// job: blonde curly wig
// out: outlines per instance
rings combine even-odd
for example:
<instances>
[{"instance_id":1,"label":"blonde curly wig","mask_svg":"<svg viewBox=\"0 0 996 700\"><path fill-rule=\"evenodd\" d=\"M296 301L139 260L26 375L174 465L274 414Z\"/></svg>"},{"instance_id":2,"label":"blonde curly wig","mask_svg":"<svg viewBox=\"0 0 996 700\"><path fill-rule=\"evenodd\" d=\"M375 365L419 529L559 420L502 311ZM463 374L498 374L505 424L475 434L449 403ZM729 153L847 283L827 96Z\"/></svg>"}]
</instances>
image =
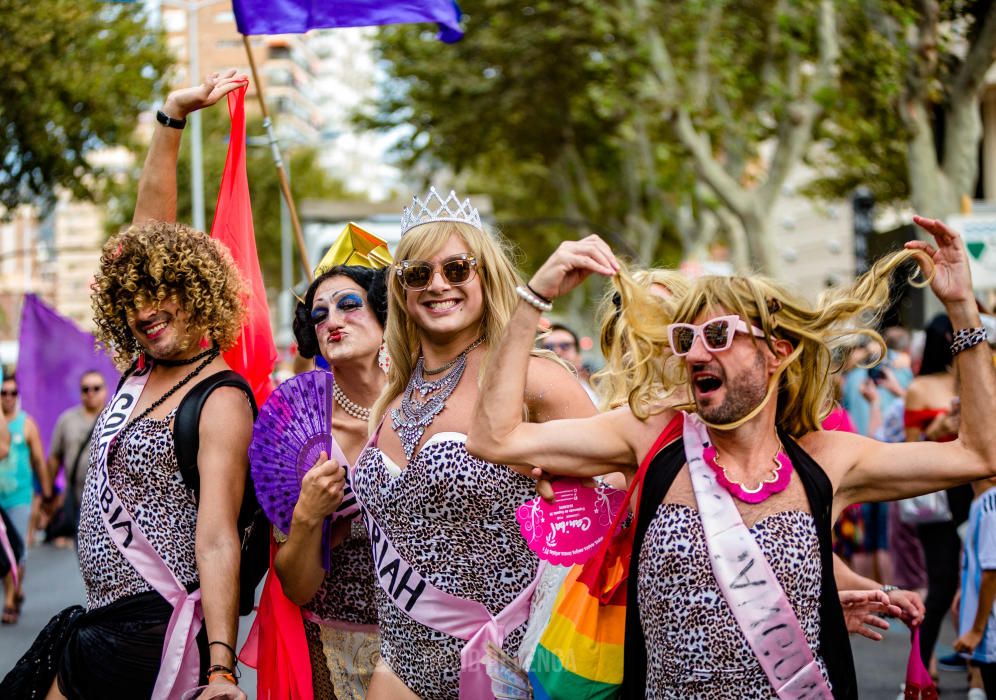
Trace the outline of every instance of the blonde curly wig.
<instances>
[{"instance_id":1,"label":"blonde curly wig","mask_svg":"<svg viewBox=\"0 0 996 700\"><path fill-rule=\"evenodd\" d=\"M600 399L600 410L612 410L627 403L635 381L640 381L632 370L633 359L627 344L627 322L622 310L621 295L611 286L599 308L600 328L600 345L605 361L605 366L592 376L592 384ZM631 271L632 280L650 293L645 302L652 305L654 298L680 298L689 288L689 280L680 271L657 268Z\"/></svg>"},{"instance_id":2,"label":"blonde curly wig","mask_svg":"<svg viewBox=\"0 0 996 700\"><path fill-rule=\"evenodd\" d=\"M127 369L142 349L129 327L129 321L139 309L160 307L166 301L176 302L189 316L187 323L193 337L210 339L223 350L229 349L237 340L245 311L244 301L247 289L229 252L224 246L207 235L182 224L150 221L131 228L110 238L103 246L99 270L92 285L91 299L98 338L110 348L120 369Z\"/></svg>"}]
</instances>

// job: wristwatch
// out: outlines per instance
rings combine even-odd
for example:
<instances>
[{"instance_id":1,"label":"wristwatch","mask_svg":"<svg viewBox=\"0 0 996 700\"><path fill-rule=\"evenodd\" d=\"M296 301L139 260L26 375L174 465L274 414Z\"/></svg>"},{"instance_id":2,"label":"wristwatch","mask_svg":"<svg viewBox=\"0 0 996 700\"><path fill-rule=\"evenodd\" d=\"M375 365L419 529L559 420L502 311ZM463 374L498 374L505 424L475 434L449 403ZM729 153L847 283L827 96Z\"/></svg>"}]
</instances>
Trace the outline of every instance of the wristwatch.
<instances>
[{"instance_id":1,"label":"wristwatch","mask_svg":"<svg viewBox=\"0 0 996 700\"><path fill-rule=\"evenodd\" d=\"M179 119L173 118L167 115L161 110L157 110L156 117L157 121L165 126L182 130L186 125L186 119Z\"/></svg>"}]
</instances>

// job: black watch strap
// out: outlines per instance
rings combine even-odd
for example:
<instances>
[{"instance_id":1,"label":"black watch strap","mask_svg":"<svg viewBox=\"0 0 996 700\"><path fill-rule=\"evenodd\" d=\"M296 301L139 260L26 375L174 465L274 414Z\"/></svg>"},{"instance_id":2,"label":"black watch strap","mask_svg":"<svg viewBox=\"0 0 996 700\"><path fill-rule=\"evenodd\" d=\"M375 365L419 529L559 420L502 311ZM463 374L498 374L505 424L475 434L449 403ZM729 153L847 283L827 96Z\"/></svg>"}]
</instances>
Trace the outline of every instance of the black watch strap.
<instances>
[{"instance_id":1,"label":"black watch strap","mask_svg":"<svg viewBox=\"0 0 996 700\"><path fill-rule=\"evenodd\" d=\"M186 119L179 119L173 118L165 114L162 110L157 110L156 117L157 121L165 126L182 130L186 125Z\"/></svg>"}]
</instances>

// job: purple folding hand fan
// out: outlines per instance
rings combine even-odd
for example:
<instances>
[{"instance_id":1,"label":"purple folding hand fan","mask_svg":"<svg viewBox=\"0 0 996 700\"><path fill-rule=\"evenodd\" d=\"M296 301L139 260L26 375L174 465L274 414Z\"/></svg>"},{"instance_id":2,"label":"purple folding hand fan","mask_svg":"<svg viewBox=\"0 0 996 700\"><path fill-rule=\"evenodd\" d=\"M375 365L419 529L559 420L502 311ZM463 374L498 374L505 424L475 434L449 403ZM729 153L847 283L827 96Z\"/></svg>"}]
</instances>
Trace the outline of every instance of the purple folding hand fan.
<instances>
[{"instance_id":1,"label":"purple folding hand fan","mask_svg":"<svg viewBox=\"0 0 996 700\"><path fill-rule=\"evenodd\" d=\"M303 476L315 465L323 451L328 455L339 452L331 435L331 423L334 380L331 371L317 370L298 375L280 384L263 405L255 424L249 451L251 474L259 502L268 518L284 533L289 532L293 511L299 497ZM333 518L327 518L323 526L323 564L328 570L330 523Z\"/></svg>"}]
</instances>

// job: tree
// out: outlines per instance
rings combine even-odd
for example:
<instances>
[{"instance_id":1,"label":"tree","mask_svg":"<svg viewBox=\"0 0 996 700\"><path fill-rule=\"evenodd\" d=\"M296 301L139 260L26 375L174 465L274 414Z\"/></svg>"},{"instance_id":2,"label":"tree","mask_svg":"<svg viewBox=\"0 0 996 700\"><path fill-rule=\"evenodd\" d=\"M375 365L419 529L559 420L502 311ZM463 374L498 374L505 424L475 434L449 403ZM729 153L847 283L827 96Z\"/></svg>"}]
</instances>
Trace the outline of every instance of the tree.
<instances>
[{"instance_id":1,"label":"tree","mask_svg":"<svg viewBox=\"0 0 996 700\"><path fill-rule=\"evenodd\" d=\"M0 203L8 212L21 203L35 203L45 209L55 202L56 190L62 188L82 199L95 199L106 181L106 174L88 160L91 152L106 145L127 143L138 115L158 92L170 62L162 33L147 26L145 14L138 4L115 4L91 0L0 0L0 34L5 38L0 58L0 185Z\"/></svg>"},{"instance_id":2,"label":"tree","mask_svg":"<svg viewBox=\"0 0 996 700\"><path fill-rule=\"evenodd\" d=\"M996 3L991 0L880 0L864 4L864 12L856 18L852 29L853 53L864 61L855 63L855 80L847 82L844 100L827 125L828 154L821 164L830 175L821 185L823 193L839 194L858 184L868 184L882 201L908 200L920 214L941 218L959 210L961 197L974 195L978 178L978 149L982 137L980 104L987 72L996 62ZM869 159L886 167L867 168Z\"/></svg>"},{"instance_id":3,"label":"tree","mask_svg":"<svg viewBox=\"0 0 996 700\"><path fill-rule=\"evenodd\" d=\"M578 223L577 232L609 232L614 244L644 264L703 248L713 232L725 232L741 265L776 273L777 259L769 227L771 211L790 172L805 156L816 128L834 98L838 72L837 12L833 0L771 1L690 0L679 3L651 3L647 0L536 2L526 7L508 0L465 1L467 34L455 48L428 44L417 31L407 27L392 28L381 33L382 54L399 86L381 105L380 125L411 127L400 148L409 167L435 169L442 165L498 194L497 211L538 212ZM765 146L773 149L771 158L761 157Z\"/></svg>"},{"instance_id":4,"label":"tree","mask_svg":"<svg viewBox=\"0 0 996 700\"><path fill-rule=\"evenodd\" d=\"M684 193L694 181L693 173L682 164L660 133L661 129L646 113L633 109L634 78L642 68L610 7L597 0L539 1L526 6L515 0L470 0L461 3L467 25L467 36L455 46L440 46L427 32L407 25L381 29L379 46L393 80L375 115L363 124L389 129L404 127L407 133L398 144L398 154L411 173L427 182L438 170L452 171L465 188L491 194L500 227L538 263L561 238L597 232L639 262L676 261L681 249L674 217Z\"/></svg>"},{"instance_id":5,"label":"tree","mask_svg":"<svg viewBox=\"0 0 996 700\"><path fill-rule=\"evenodd\" d=\"M257 247L264 279L268 287L277 288L281 282L281 234L279 181L269 148L248 148L246 161ZM205 192L205 216L209 226L214 217L217 193L227 154L230 123L226 107L224 102L202 112L203 148ZM306 198L356 199L357 195L349 193L342 184L327 174L318 164L318 151L313 148L297 147L285 153L284 159L291 173L291 189L296 202ZM142 160L138 159L133 171L115 186L111 195L109 230L115 231L131 222ZM177 169L178 187L177 220L188 222L192 221L189 148L182 148ZM261 117L249 116L247 120L247 132L250 136L263 134ZM295 270L301 269L295 258Z\"/></svg>"},{"instance_id":6,"label":"tree","mask_svg":"<svg viewBox=\"0 0 996 700\"><path fill-rule=\"evenodd\" d=\"M646 42L652 74L648 96L658 101L674 135L692 159L700 179L718 197L743 228L750 265L771 275L778 272L778 259L770 226L770 216L787 178L807 153L817 124L823 118L837 88L839 49L836 3L831 0L794 2L727 2L723 0L696 0L680 3L661 3L654 9L647 0L632 0L631 11L637 26L646 27ZM771 149L771 157L761 158L762 145Z\"/></svg>"}]
</instances>

